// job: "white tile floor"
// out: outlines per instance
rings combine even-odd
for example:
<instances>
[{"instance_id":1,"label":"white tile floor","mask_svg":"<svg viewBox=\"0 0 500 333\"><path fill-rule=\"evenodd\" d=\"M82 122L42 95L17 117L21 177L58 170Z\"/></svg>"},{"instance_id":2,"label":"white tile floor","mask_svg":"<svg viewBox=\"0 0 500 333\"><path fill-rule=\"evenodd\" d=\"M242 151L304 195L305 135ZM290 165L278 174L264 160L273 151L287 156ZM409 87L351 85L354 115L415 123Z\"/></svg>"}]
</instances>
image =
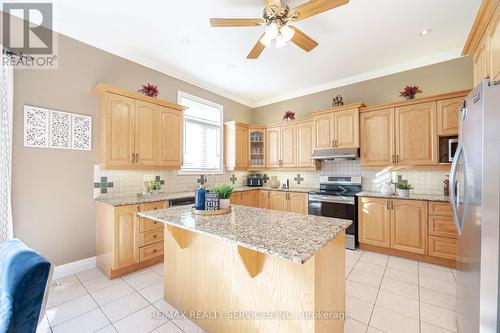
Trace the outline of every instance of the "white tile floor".
<instances>
[{"instance_id":1,"label":"white tile floor","mask_svg":"<svg viewBox=\"0 0 500 333\"><path fill-rule=\"evenodd\" d=\"M456 332L455 315L455 276L453 270L410 260L369 252L346 250L346 309L350 318L346 320L345 333L415 332L420 333L443 333ZM57 280L50 293L45 317L38 330L39 333L80 332L132 332L200 333L204 331L189 320L180 316L164 317L165 313L173 314L176 310L163 300L163 265L162 264L110 281L96 268Z\"/></svg>"}]
</instances>

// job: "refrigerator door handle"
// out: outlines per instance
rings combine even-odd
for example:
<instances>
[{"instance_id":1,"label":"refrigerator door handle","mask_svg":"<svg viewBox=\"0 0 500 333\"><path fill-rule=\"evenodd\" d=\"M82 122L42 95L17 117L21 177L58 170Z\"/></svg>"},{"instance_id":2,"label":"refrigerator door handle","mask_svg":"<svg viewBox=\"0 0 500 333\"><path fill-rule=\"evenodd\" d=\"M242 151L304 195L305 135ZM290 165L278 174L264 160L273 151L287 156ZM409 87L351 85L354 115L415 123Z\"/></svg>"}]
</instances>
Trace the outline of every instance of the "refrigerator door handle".
<instances>
[{"instance_id":1,"label":"refrigerator door handle","mask_svg":"<svg viewBox=\"0 0 500 333\"><path fill-rule=\"evenodd\" d=\"M462 227L460 223L460 217L458 216L459 194L458 195L460 183L456 181L456 175L458 167L458 161L461 156L463 151L463 146L460 142L454 157L450 174L450 203L451 203L454 222L457 229L458 234L461 235Z\"/></svg>"}]
</instances>

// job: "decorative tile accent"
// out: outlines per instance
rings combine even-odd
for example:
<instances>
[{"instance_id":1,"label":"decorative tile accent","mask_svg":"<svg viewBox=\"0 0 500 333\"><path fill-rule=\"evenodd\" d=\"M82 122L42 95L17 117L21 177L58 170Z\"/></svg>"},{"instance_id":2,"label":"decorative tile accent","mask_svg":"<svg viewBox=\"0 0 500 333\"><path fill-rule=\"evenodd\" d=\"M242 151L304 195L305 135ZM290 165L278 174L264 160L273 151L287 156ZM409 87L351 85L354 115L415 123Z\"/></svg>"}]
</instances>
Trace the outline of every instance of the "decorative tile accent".
<instances>
[{"instance_id":1,"label":"decorative tile accent","mask_svg":"<svg viewBox=\"0 0 500 333\"><path fill-rule=\"evenodd\" d=\"M99 182L95 182L94 184L94 188L99 188L101 194L106 194L108 188L112 188L114 187L114 183L112 182L108 182L108 181L107 177L101 177L101 181Z\"/></svg>"},{"instance_id":2,"label":"decorative tile accent","mask_svg":"<svg viewBox=\"0 0 500 333\"><path fill-rule=\"evenodd\" d=\"M197 179L197 183L201 185L205 185L207 182L206 176L205 175L201 175L200 178Z\"/></svg>"},{"instance_id":3,"label":"decorative tile accent","mask_svg":"<svg viewBox=\"0 0 500 333\"><path fill-rule=\"evenodd\" d=\"M71 122L72 130L72 140L71 145L72 149L79 150L91 150L92 128L92 118L89 116L76 114L72 114Z\"/></svg>"},{"instance_id":4,"label":"decorative tile accent","mask_svg":"<svg viewBox=\"0 0 500 333\"><path fill-rule=\"evenodd\" d=\"M236 180L237 182L237 178L233 173L230 179L231 183L234 184L235 184Z\"/></svg>"},{"instance_id":5,"label":"decorative tile accent","mask_svg":"<svg viewBox=\"0 0 500 333\"><path fill-rule=\"evenodd\" d=\"M304 178L300 176L302 175L301 174L297 174L297 175L294 179L295 183L296 182L299 186L303 180L304 182Z\"/></svg>"},{"instance_id":6,"label":"decorative tile accent","mask_svg":"<svg viewBox=\"0 0 500 333\"><path fill-rule=\"evenodd\" d=\"M158 176L155 176L155 181L159 181L161 185L164 185L165 183L165 181L160 178L162 177Z\"/></svg>"},{"instance_id":7,"label":"decorative tile accent","mask_svg":"<svg viewBox=\"0 0 500 333\"><path fill-rule=\"evenodd\" d=\"M70 149L71 147L71 114L64 112L51 110L49 120L49 148Z\"/></svg>"},{"instance_id":8,"label":"decorative tile accent","mask_svg":"<svg viewBox=\"0 0 500 333\"><path fill-rule=\"evenodd\" d=\"M26 105L24 107L24 144L26 147L30 147L47 148L49 140L49 110Z\"/></svg>"},{"instance_id":9,"label":"decorative tile accent","mask_svg":"<svg viewBox=\"0 0 500 333\"><path fill-rule=\"evenodd\" d=\"M268 174L264 174L262 178L264 183L268 183L267 182L270 178L266 175Z\"/></svg>"}]
</instances>

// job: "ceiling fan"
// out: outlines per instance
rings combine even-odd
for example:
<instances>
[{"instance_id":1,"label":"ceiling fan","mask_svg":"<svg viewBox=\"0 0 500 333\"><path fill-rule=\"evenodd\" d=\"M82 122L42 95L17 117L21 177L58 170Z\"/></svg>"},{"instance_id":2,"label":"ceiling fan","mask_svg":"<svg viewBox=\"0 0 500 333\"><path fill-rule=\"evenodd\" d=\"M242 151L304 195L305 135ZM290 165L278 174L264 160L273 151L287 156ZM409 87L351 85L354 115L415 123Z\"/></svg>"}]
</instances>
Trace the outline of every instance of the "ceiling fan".
<instances>
[{"instance_id":1,"label":"ceiling fan","mask_svg":"<svg viewBox=\"0 0 500 333\"><path fill-rule=\"evenodd\" d=\"M265 0L265 6L263 14L263 18L211 18L210 23L212 27L244 27L265 25L265 31L248 55L247 59L257 59L263 51L265 47L270 47L274 41L276 48L284 47L290 40L292 42L307 52L309 52L317 46L317 42L297 28L288 24L291 22L296 22L343 5L347 4L350 0L311 0L303 4L292 9L282 0Z\"/></svg>"}]
</instances>

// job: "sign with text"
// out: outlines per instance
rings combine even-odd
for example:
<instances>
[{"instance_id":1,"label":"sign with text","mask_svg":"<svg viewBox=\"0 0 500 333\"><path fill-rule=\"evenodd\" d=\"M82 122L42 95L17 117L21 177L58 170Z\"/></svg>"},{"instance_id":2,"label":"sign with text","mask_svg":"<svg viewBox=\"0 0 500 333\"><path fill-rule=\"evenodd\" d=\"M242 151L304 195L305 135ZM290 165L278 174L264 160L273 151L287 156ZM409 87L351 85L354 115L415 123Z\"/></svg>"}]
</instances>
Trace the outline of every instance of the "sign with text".
<instances>
[{"instance_id":1,"label":"sign with text","mask_svg":"<svg viewBox=\"0 0 500 333\"><path fill-rule=\"evenodd\" d=\"M219 197L217 193L213 192L207 192L205 195L205 210L209 211L218 210L219 210Z\"/></svg>"}]
</instances>

